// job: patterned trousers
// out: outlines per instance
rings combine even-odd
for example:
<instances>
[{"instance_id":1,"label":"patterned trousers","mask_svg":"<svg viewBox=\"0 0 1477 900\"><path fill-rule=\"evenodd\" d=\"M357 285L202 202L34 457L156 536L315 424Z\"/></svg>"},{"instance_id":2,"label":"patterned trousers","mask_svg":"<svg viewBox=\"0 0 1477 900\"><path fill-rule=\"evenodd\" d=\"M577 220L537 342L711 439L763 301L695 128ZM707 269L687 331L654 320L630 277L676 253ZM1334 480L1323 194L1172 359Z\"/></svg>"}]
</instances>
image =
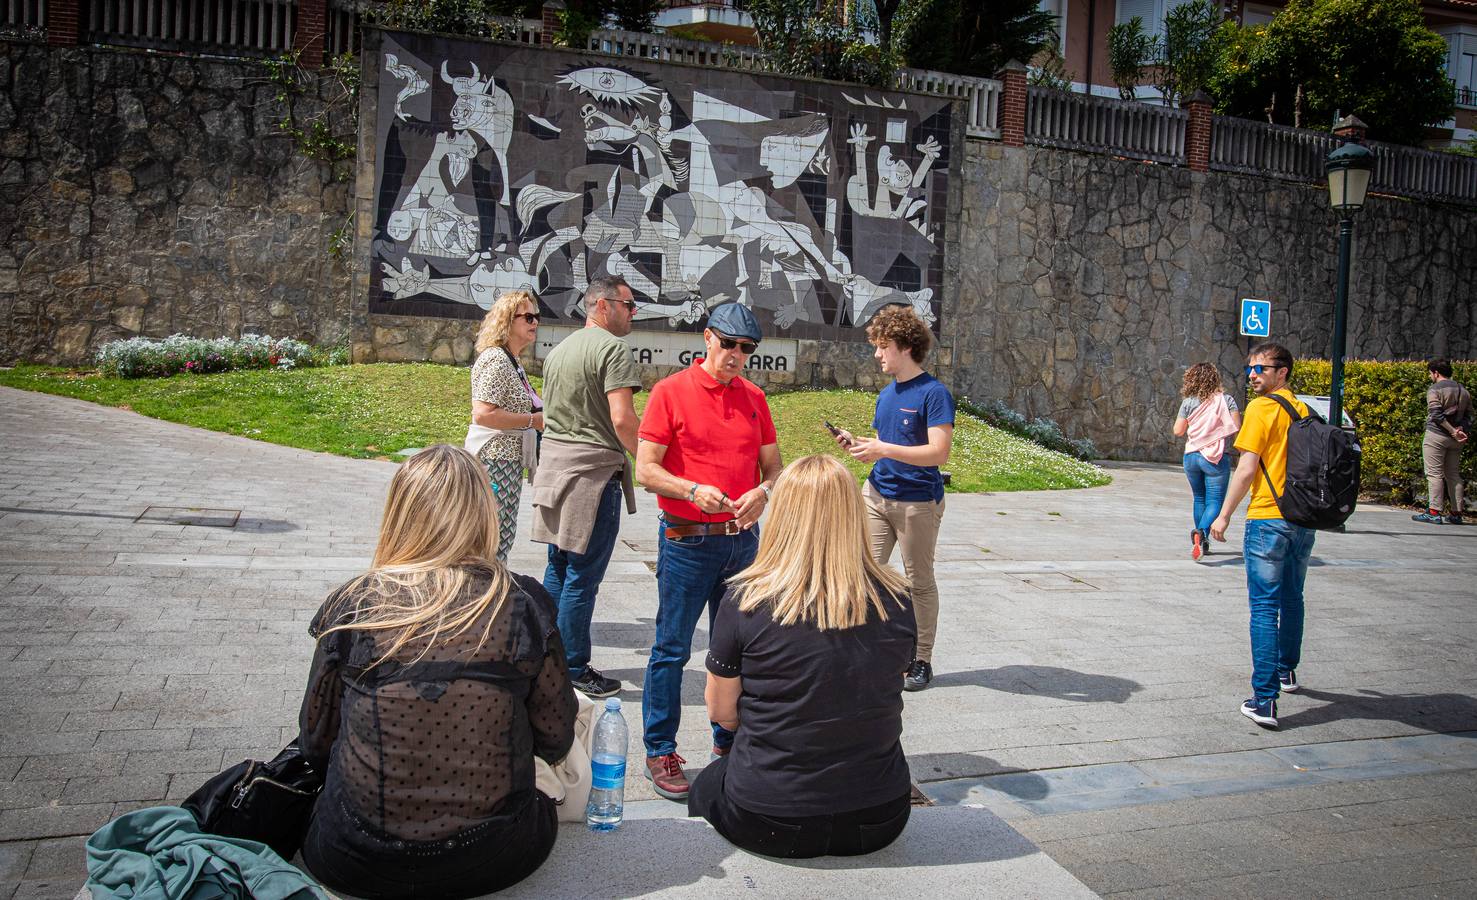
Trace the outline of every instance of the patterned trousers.
<instances>
[{"instance_id":1,"label":"patterned trousers","mask_svg":"<svg viewBox=\"0 0 1477 900\"><path fill-rule=\"evenodd\" d=\"M499 537L498 548L498 561L505 563L516 534L517 520L523 477L523 469L521 460L484 459L482 462L488 473L490 484L497 500Z\"/></svg>"}]
</instances>

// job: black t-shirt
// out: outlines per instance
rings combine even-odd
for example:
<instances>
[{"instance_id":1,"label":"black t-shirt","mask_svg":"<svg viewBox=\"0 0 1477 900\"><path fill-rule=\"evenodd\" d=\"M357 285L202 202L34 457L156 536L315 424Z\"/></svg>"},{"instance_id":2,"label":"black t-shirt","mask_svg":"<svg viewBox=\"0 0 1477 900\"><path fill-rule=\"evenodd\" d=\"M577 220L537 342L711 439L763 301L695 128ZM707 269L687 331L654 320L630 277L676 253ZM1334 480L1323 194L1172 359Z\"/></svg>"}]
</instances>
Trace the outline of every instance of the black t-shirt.
<instances>
[{"instance_id":1,"label":"black t-shirt","mask_svg":"<svg viewBox=\"0 0 1477 900\"><path fill-rule=\"evenodd\" d=\"M740 612L732 590L724 598L717 613L706 662L707 670L719 676L741 678L740 725L727 768L725 791L732 803L757 813L788 818L849 812L894 800L910 790L909 770L901 747L903 674L912 660L916 642L915 619L908 599L883 596L889 619L883 621L870 609L867 623L847 630L821 631L812 625L781 626L771 619L768 604L748 613Z\"/></svg>"}]
</instances>

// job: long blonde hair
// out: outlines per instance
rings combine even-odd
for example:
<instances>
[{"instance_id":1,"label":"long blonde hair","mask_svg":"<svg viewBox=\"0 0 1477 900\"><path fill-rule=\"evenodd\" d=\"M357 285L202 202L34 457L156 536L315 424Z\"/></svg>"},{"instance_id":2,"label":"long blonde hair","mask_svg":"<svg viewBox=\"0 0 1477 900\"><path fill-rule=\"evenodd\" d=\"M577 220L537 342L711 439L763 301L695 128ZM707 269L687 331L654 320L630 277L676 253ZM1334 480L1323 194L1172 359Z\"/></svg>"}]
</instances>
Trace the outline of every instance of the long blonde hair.
<instances>
[{"instance_id":1,"label":"long blonde hair","mask_svg":"<svg viewBox=\"0 0 1477 900\"><path fill-rule=\"evenodd\" d=\"M531 303L535 312L540 308L536 295L526 290L515 290L501 293L481 322L476 339L475 349L479 353L492 348L506 346L513 318L521 305L525 302Z\"/></svg>"},{"instance_id":2,"label":"long blonde hair","mask_svg":"<svg viewBox=\"0 0 1477 900\"><path fill-rule=\"evenodd\" d=\"M485 642L511 588L507 571L497 560L498 534L496 501L481 465L463 449L439 443L412 456L392 477L371 570L348 585L342 596L357 600L357 608L330 611L334 618L348 618L321 634L350 629L387 633L388 644L374 664L385 662L412 641L422 644L417 660L440 639L457 637L472 627L490 607L480 642ZM480 596L467 600L462 597L470 580L490 573L489 586Z\"/></svg>"},{"instance_id":3,"label":"long blonde hair","mask_svg":"<svg viewBox=\"0 0 1477 900\"><path fill-rule=\"evenodd\" d=\"M881 591L889 592L900 603L909 583L893 569L876 563L868 551L865 505L853 475L836 459L826 455L813 455L799 459L785 468L775 484L772 500L753 564L730 579L739 600L739 608L746 612L770 603L772 618L781 625L809 623L824 631L845 629L865 624L869 605L885 621L888 617Z\"/></svg>"}]
</instances>

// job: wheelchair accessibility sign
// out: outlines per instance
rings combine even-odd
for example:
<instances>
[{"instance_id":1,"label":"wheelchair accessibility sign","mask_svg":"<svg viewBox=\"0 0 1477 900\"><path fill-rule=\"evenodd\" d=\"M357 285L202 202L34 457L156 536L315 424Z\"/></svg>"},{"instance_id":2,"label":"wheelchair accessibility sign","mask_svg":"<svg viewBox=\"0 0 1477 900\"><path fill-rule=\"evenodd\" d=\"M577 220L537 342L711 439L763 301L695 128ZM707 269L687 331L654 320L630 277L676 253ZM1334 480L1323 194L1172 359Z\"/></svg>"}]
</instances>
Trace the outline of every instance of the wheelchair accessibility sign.
<instances>
[{"instance_id":1,"label":"wheelchair accessibility sign","mask_svg":"<svg viewBox=\"0 0 1477 900\"><path fill-rule=\"evenodd\" d=\"M1271 305L1269 301L1250 299L1242 299L1240 309L1240 334L1244 336L1267 338L1270 334L1270 323Z\"/></svg>"}]
</instances>

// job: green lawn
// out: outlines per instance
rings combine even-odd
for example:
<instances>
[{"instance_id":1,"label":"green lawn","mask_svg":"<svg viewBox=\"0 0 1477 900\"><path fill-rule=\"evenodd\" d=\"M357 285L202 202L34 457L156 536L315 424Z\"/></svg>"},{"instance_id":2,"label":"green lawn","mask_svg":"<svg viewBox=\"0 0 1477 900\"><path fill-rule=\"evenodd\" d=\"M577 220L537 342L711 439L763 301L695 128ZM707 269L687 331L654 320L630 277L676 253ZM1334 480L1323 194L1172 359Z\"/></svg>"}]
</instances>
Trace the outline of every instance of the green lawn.
<instances>
[{"instance_id":1,"label":"green lawn","mask_svg":"<svg viewBox=\"0 0 1477 900\"><path fill-rule=\"evenodd\" d=\"M461 445L469 417L469 369L429 364L374 364L280 371L263 370L158 379L119 379L49 367L23 366L0 371L0 385L67 396L131 410L144 415L289 446L359 458L388 458L398 450L441 442ZM972 492L1091 487L1110 482L1103 470L1015 437L960 412L950 464L951 491ZM786 460L817 452L831 452L843 458L860 477L867 470L840 452L821 425L823 419L857 433L868 432L876 395L864 392L835 390L776 394L769 398Z\"/></svg>"}]
</instances>

